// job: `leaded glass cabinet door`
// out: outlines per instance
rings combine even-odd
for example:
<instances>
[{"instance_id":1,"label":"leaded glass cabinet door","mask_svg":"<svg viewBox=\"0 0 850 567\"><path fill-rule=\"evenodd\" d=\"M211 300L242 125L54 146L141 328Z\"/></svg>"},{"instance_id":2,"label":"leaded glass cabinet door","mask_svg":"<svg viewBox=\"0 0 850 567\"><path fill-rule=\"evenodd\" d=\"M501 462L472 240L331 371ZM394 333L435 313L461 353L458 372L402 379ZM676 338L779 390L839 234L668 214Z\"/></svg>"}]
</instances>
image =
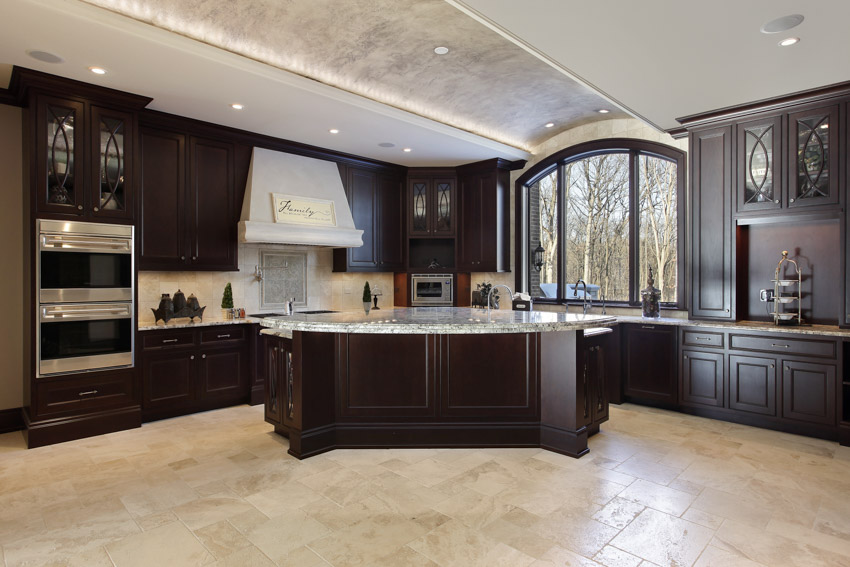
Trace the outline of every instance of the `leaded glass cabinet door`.
<instances>
[{"instance_id":1,"label":"leaded glass cabinet door","mask_svg":"<svg viewBox=\"0 0 850 567\"><path fill-rule=\"evenodd\" d=\"M94 217L132 218L132 156L133 124L132 115L92 106L90 119L92 169L90 208Z\"/></svg>"},{"instance_id":2,"label":"leaded glass cabinet door","mask_svg":"<svg viewBox=\"0 0 850 567\"><path fill-rule=\"evenodd\" d=\"M435 179L433 182L433 219L432 230L435 235L454 235L455 231L454 209L455 191L455 179Z\"/></svg>"},{"instance_id":3,"label":"leaded glass cabinet door","mask_svg":"<svg viewBox=\"0 0 850 567\"><path fill-rule=\"evenodd\" d=\"M838 181L841 157L838 150L838 106L828 106L790 114L788 119L789 135L788 206L795 207L821 205L839 203Z\"/></svg>"},{"instance_id":4,"label":"leaded glass cabinet door","mask_svg":"<svg viewBox=\"0 0 850 567\"><path fill-rule=\"evenodd\" d=\"M36 170L37 180L35 184L37 209L41 212L51 212L80 215L84 213L85 168L82 162L83 148L83 103L48 97L39 97L36 106L36 143L37 161Z\"/></svg>"},{"instance_id":5,"label":"leaded glass cabinet door","mask_svg":"<svg viewBox=\"0 0 850 567\"><path fill-rule=\"evenodd\" d=\"M780 116L776 116L739 124L737 128L738 135L737 146L738 157L737 161L738 169L737 188L738 192L737 207L738 212L781 208L782 202L781 179L779 161L781 155L782 121Z\"/></svg>"},{"instance_id":6,"label":"leaded glass cabinet door","mask_svg":"<svg viewBox=\"0 0 850 567\"><path fill-rule=\"evenodd\" d=\"M410 209L409 224L409 235L426 236L430 234L431 228L430 210L432 205L429 188L430 184L430 180L426 179L411 179L409 182L409 205Z\"/></svg>"}]
</instances>

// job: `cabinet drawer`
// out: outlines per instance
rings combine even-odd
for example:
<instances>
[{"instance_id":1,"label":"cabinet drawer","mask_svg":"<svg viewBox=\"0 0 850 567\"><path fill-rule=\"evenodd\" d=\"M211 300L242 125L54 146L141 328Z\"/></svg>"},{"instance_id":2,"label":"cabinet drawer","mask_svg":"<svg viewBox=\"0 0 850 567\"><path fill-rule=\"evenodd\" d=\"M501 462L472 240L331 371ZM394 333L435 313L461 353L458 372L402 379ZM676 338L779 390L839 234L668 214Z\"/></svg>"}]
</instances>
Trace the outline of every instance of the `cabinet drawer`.
<instances>
[{"instance_id":1,"label":"cabinet drawer","mask_svg":"<svg viewBox=\"0 0 850 567\"><path fill-rule=\"evenodd\" d=\"M169 348L185 346L190 346L194 344L194 332L190 330L178 332L160 331L151 331L143 333L143 349L160 348Z\"/></svg>"},{"instance_id":2,"label":"cabinet drawer","mask_svg":"<svg viewBox=\"0 0 850 567\"><path fill-rule=\"evenodd\" d=\"M37 381L36 387L37 399L36 405L38 416L43 416L92 411L109 408L135 405L133 390L133 372L123 372L119 373L100 373L90 376L77 376L60 379L49 379L49 381Z\"/></svg>"},{"instance_id":3,"label":"cabinet drawer","mask_svg":"<svg viewBox=\"0 0 850 567\"><path fill-rule=\"evenodd\" d=\"M246 335L246 325L237 324L209 328L201 332L201 344L217 343L237 341L241 341L245 339Z\"/></svg>"},{"instance_id":4,"label":"cabinet drawer","mask_svg":"<svg viewBox=\"0 0 850 567\"><path fill-rule=\"evenodd\" d=\"M688 346L723 348L725 340L725 334L721 332L694 330L684 330L682 336L682 345Z\"/></svg>"},{"instance_id":5,"label":"cabinet drawer","mask_svg":"<svg viewBox=\"0 0 850 567\"><path fill-rule=\"evenodd\" d=\"M730 348L740 350L762 351L766 352L827 358L836 358L836 341L827 340L786 338L779 334L772 336L760 336L738 335L732 334L730 338Z\"/></svg>"}]
</instances>

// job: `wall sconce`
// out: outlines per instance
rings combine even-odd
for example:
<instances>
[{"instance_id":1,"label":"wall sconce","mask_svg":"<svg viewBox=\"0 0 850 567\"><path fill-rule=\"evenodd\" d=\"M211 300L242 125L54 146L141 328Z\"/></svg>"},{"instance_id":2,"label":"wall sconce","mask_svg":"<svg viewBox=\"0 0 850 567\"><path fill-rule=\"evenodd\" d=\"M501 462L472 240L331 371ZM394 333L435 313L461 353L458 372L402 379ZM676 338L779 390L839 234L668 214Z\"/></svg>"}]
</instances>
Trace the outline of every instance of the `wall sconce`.
<instances>
[{"instance_id":1,"label":"wall sconce","mask_svg":"<svg viewBox=\"0 0 850 567\"><path fill-rule=\"evenodd\" d=\"M536 248L533 252L533 265L538 272L540 272L544 263L543 257L545 250L539 243Z\"/></svg>"}]
</instances>

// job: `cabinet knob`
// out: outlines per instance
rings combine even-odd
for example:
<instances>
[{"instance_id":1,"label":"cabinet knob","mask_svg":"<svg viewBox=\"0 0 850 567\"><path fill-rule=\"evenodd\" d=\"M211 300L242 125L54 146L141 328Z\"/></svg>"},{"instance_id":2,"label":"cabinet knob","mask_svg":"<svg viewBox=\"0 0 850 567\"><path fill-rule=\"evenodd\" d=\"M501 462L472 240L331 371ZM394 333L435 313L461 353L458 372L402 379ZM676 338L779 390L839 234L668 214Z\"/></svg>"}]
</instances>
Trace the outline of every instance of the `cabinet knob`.
<instances>
[{"instance_id":1,"label":"cabinet knob","mask_svg":"<svg viewBox=\"0 0 850 567\"><path fill-rule=\"evenodd\" d=\"M190 360L194 360L195 358L195 356L194 355L190 355Z\"/></svg>"},{"instance_id":2,"label":"cabinet knob","mask_svg":"<svg viewBox=\"0 0 850 567\"><path fill-rule=\"evenodd\" d=\"M773 364L768 365L771 367L769 368L773 368L776 366Z\"/></svg>"},{"instance_id":3,"label":"cabinet knob","mask_svg":"<svg viewBox=\"0 0 850 567\"><path fill-rule=\"evenodd\" d=\"M206 354L202 354L202 359L204 359L208 356Z\"/></svg>"},{"instance_id":4,"label":"cabinet knob","mask_svg":"<svg viewBox=\"0 0 850 567\"><path fill-rule=\"evenodd\" d=\"M728 308L724 310L726 311L724 312L729 313L730 311L730 309Z\"/></svg>"},{"instance_id":5,"label":"cabinet knob","mask_svg":"<svg viewBox=\"0 0 850 567\"><path fill-rule=\"evenodd\" d=\"M192 256L192 261L198 260L197 259L197 257L196 256Z\"/></svg>"},{"instance_id":6,"label":"cabinet knob","mask_svg":"<svg viewBox=\"0 0 850 567\"><path fill-rule=\"evenodd\" d=\"M779 199L775 199L774 202L774 203L779 204L780 200Z\"/></svg>"},{"instance_id":7,"label":"cabinet knob","mask_svg":"<svg viewBox=\"0 0 850 567\"><path fill-rule=\"evenodd\" d=\"M789 200L790 204L791 203L795 202L795 200L796 199L792 198L790 199Z\"/></svg>"},{"instance_id":8,"label":"cabinet knob","mask_svg":"<svg viewBox=\"0 0 850 567\"><path fill-rule=\"evenodd\" d=\"M78 210L83 210L83 205L79 205L77 206Z\"/></svg>"},{"instance_id":9,"label":"cabinet knob","mask_svg":"<svg viewBox=\"0 0 850 567\"><path fill-rule=\"evenodd\" d=\"M688 355L684 355L683 357L684 359L688 359Z\"/></svg>"},{"instance_id":10,"label":"cabinet knob","mask_svg":"<svg viewBox=\"0 0 850 567\"><path fill-rule=\"evenodd\" d=\"M97 212L99 211L99 207L95 206L94 208L93 206L93 211L96 212Z\"/></svg>"}]
</instances>

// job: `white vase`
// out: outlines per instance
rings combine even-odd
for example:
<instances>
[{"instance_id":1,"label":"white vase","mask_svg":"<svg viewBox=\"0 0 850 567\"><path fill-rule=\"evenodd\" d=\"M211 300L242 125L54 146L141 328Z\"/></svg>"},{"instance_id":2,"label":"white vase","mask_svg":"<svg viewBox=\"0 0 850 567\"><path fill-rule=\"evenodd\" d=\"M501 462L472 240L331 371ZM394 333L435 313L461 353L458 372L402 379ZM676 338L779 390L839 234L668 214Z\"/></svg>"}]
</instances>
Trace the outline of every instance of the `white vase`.
<instances>
[{"instance_id":1,"label":"white vase","mask_svg":"<svg viewBox=\"0 0 850 567\"><path fill-rule=\"evenodd\" d=\"M363 302L363 304L364 310L367 315L370 311L372 304L371 302Z\"/></svg>"}]
</instances>

